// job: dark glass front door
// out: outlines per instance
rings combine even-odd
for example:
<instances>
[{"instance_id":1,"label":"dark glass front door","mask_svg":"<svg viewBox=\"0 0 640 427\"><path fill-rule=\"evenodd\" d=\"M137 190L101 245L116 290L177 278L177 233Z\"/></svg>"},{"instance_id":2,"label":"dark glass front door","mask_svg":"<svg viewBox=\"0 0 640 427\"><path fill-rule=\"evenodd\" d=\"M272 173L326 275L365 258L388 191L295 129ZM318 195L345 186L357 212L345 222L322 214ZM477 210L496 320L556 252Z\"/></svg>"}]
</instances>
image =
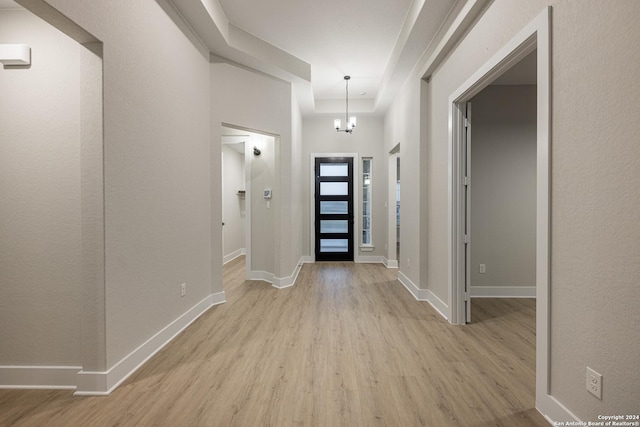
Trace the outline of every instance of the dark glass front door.
<instances>
[{"instance_id":1,"label":"dark glass front door","mask_svg":"<svg viewBox=\"0 0 640 427\"><path fill-rule=\"evenodd\" d=\"M353 208L353 158L315 158L315 175L316 179L315 192L315 249L316 261L353 261L354 257Z\"/></svg>"}]
</instances>

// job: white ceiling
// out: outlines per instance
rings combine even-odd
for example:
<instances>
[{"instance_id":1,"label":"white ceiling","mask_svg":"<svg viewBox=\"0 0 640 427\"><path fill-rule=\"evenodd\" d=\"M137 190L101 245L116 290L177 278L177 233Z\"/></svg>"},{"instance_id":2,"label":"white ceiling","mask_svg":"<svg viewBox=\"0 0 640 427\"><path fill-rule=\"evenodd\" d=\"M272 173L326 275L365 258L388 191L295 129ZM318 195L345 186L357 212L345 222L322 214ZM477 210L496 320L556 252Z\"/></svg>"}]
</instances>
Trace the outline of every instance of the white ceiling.
<instances>
[{"instance_id":1,"label":"white ceiling","mask_svg":"<svg viewBox=\"0 0 640 427\"><path fill-rule=\"evenodd\" d=\"M213 54L213 60L228 60L291 82L304 115L328 114L344 110L345 87L344 76L350 74L349 91L350 111L357 113L369 113L378 114L384 111L415 65L428 48L447 17L459 11L464 4L463 0L202 0L169 0Z\"/></svg>"},{"instance_id":2,"label":"white ceiling","mask_svg":"<svg viewBox=\"0 0 640 427\"><path fill-rule=\"evenodd\" d=\"M314 96L316 100L342 98L346 95L343 75L351 75L350 96L375 98L386 67L412 0L325 0L321 1L299 0L258 1L254 0L219 0L230 21L238 27L310 64Z\"/></svg>"},{"instance_id":3,"label":"white ceiling","mask_svg":"<svg viewBox=\"0 0 640 427\"><path fill-rule=\"evenodd\" d=\"M11 0L0 0L0 9L22 9L24 8Z\"/></svg>"},{"instance_id":4,"label":"white ceiling","mask_svg":"<svg viewBox=\"0 0 640 427\"><path fill-rule=\"evenodd\" d=\"M416 64L432 43L445 20L459 12L466 0L184 0L166 0L172 4L212 54L212 61L230 61L268 74L291 83L303 115L332 115L337 112L345 112L345 75L350 75L349 90L349 112L361 114L380 114L384 112ZM22 8L11 0L0 0L0 9Z\"/></svg>"}]
</instances>

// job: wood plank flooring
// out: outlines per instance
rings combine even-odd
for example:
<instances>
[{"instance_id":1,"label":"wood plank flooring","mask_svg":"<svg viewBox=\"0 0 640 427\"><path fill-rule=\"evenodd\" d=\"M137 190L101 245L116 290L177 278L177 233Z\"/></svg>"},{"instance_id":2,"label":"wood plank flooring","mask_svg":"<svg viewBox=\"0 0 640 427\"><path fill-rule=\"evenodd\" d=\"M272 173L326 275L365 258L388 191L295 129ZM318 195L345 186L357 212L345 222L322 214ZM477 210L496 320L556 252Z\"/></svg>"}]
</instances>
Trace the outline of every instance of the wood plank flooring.
<instances>
[{"instance_id":1,"label":"wood plank flooring","mask_svg":"<svg viewBox=\"0 0 640 427\"><path fill-rule=\"evenodd\" d=\"M526 299L473 300L474 323L463 327L450 325L425 302L416 302L396 279L397 272L378 265L343 263L305 264L294 287L278 290L263 282L243 280L244 258L226 264L224 274L227 303L210 309L108 397L73 397L69 391L34 391L0 390L0 426L368 426L549 426L534 408L535 358L535 301Z\"/></svg>"}]
</instances>

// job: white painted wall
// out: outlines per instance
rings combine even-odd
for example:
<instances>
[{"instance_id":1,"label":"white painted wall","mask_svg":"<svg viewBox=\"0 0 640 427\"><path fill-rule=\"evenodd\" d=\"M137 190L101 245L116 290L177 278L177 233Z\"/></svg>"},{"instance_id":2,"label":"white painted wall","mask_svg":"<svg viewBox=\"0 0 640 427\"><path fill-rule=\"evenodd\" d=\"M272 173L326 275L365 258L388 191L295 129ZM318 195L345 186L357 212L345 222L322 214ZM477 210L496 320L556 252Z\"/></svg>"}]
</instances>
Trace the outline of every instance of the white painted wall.
<instances>
[{"instance_id":1,"label":"white painted wall","mask_svg":"<svg viewBox=\"0 0 640 427\"><path fill-rule=\"evenodd\" d=\"M304 247L304 239L305 231L304 224L305 193L307 186L303 169L304 167L304 161L302 152L303 148L303 120L298 103L294 94L292 92L291 96L292 126L292 142L290 159L291 165L291 179L284 185L289 185L291 189L291 199L289 205L291 209L291 215L288 219L292 230L290 252L287 256L287 261L289 264L283 267L283 271L291 271L298 266L301 259L305 254Z\"/></svg>"},{"instance_id":2,"label":"white painted wall","mask_svg":"<svg viewBox=\"0 0 640 427\"><path fill-rule=\"evenodd\" d=\"M447 261L442 247L428 248L435 239L427 239L427 232L446 234L446 230L436 227L433 231L428 227L429 213L433 207L425 204L430 191L431 181L427 179L436 168L442 168L441 164L432 164L428 155L429 147L421 143L421 108L422 98L426 96L424 88L425 83L417 79L409 79L400 91L384 119L384 149L387 155L397 144L401 144L401 213L401 226L400 231L401 251L398 263L400 273L405 276L418 288L427 289L428 282L426 275L430 263Z\"/></svg>"},{"instance_id":3,"label":"white painted wall","mask_svg":"<svg viewBox=\"0 0 640 427\"><path fill-rule=\"evenodd\" d=\"M245 249L245 234L246 202L245 195L238 195L238 190L246 190L245 181L245 166L244 143L239 144L234 144L242 147L242 153L229 144L222 144L223 176L223 205L224 211L223 216L223 220L225 224L223 228L224 236L224 249L223 253L226 258Z\"/></svg>"},{"instance_id":4,"label":"white painted wall","mask_svg":"<svg viewBox=\"0 0 640 427\"><path fill-rule=\"evenodd\" d=\"M640 344L636 337L640 316L637 287L640 270L640 227L640 176L637 172L640 165L640 126L635 117L640 89L632 80L640 71L640 57L634 54L640 31L637 20L640 15L640 3L630 0L603 3L595 0L577 2L496 0L490 4L482 16L433 74L429 83L419 83L420 76L413 76L398 96L385 119L385 143L389 146L402 141L403 199L402 227L427 240L428 251L419 251L417 237L402 235L402 257L421 257L420 273L411 277L443 300L448 301L448 239L447 185L449 96L483 64L549 4L553 7L552 32L551 219L551 395L582 420L597 420L597 414L637 412ZM426 169L426 178L416 190L426 198L426 227L417 214L404 215L419 206L407 210L406 175L417 176L420 165ZM604 375L604 398L601 402L585 390L585 366L589 366ZM421 123L426 126L419 144L420 123L411 113L420 109ZM421 84L427 103L421 107L418 95Z\"/></svg>"},{"instance_id":5,"label":"white painted wall","mask_svg":"<svg viewBox=\"0 0 640 427\"><path fill-rule=\"evenodd\" d=\"M274 273L276 266L275 262L277 234L275 228L275 216L280 205L274 202L280 199L280 188L274 188L276 172L275 165L276 142L274 137L252 133L251 138L250 156L251 202L251 271ZM272 200L265 200L263 194L264 189L272 189ZM257 156L253 154L253 147L259 148L261 154Z\"/></svg>"},{"instance_id":6,"label":"white painted wall","mask_svg":"<svg viewBox=\"0 0 640 427\"><path fill-rule=\"evenodd\" d=\"M268 152L261 156L263 163L270 157L274 162L271 188L273 192L270 209L263 215L252 219L252 252L261 254L264 262L253 267L273 274L277 279L292 276L301 257L300 230L301 223L299 217L294 217L295 210L300 202L298 198L300 194L299 159L301 136L300 126L301 120L297 104L292 98L291 87L288 83L224 63L214 63L210 65L211 87L211 124L213 133L219 136L221 124L228 124L273 135L276 134L272 158ZM254 237L265 244L256 246L253 241ZM220 157L212 159L214 165L220 163ZM262 233L259 237L254 232Z\"/></svg>"},{"instance_id":7,"label":"white painted wall","mask_svg":"<svg viewBox=\"0 0 640 427\"><path fill-rule=\"evenodd\" d=\"M359 159L353 159L359 162L358 171L362 171L361 162L363 157L373 158L373 172L372 225L373 233L372 238L375 249L371 252L364 252L360 251L362 220L358 221L359 229L355 231L355 239L354 243L355 255L386 257L385 245L387 241L387 210L384 205L387 200L387 179L388 155L385 151L384 142L384 130L382 117L362 116L358 118L357 128L351 135L343 132L336 132L333 126L333 118L329 117L321 118L304 118L303 125L302 173L305 184L303 220L305 255L314 255L315 249L311 243L314 227L310 220L310 208L315 196L310 190L310 184L313 173L311 166L311 153L359 153ZM354 200L354 204L358 206L358 212L362 213L362 176L354 176L354 184L358 189L358 200Z\"/></svg>"},{"instance_id":8,"label":"white painted wall","mask_svg":"<svg viewBox=\"0 0 640 427\"><path fill-rule=\"evenodd\" d=\"M496 296L516 295L504 287L536 287L536 117L536 85L497 85L487 87L472 99L471 150L471 277L472 296L477 291L488 291L487 295ZM486 264L486 274L479 273L479 264Z\"/></svg>"},{"instance_id":9,"label":"white painted wall","mask_svg":"<svg viewBox=\"0 0 640 427\"><path fill-rule=\"evenodd\" d=\"M221 290L221 254L213 257L210 236L211 223L211 144L209 106L209 60L193 45L155 1L129 2L97 2L88 7L81 0L49 0L50 4L104 43L104 125L106 285L106 365L102 369L112 367L144 342L206 297ZM181 299L179 285L187 282L187 295Z\"/></svg>"},{"instance_id":10,"label":"white painted wall","mask_svg":"<svg viewBox=\"0 0 640 427\"><path fill-rule=\"evenodd\" d=\"M80 45L29 12L22 10L0 11L0 43L24 43L32 47L32 65L28 68L0 69L0 213L0 365L28 365L77 366L81 364L80 340L82 264L80 168Z\"/></svg>"}]
</instances>

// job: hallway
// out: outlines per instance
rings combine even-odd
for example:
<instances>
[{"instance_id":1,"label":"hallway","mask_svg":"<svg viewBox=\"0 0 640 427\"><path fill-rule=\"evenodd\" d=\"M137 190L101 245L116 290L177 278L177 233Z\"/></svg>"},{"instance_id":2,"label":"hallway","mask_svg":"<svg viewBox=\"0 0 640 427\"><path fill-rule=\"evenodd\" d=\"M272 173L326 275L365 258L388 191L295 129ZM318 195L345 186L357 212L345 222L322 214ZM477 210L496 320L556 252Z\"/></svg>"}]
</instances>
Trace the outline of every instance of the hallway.
<instances>
[{"instance_id":1,"label":"hallway","mask_svg":"<svg viewBox=\"0 0 640 427\"><path fill-rule=\"evenodd\" d=\"M245 282L243 256L225 265L224 278L227 303L210 309L108 397L73 397L69 391L34 391L0 390L0 426L286 426L290 425L347 426L547 426L545 419L534 409L535 323L535 300L474 300L474 324L463 327L451 326L425 302L417 302L395 279L396 272L375 264L321 263L304 265L295 286L280 291L263 282Z\"/></svg>"}]
</instances>

